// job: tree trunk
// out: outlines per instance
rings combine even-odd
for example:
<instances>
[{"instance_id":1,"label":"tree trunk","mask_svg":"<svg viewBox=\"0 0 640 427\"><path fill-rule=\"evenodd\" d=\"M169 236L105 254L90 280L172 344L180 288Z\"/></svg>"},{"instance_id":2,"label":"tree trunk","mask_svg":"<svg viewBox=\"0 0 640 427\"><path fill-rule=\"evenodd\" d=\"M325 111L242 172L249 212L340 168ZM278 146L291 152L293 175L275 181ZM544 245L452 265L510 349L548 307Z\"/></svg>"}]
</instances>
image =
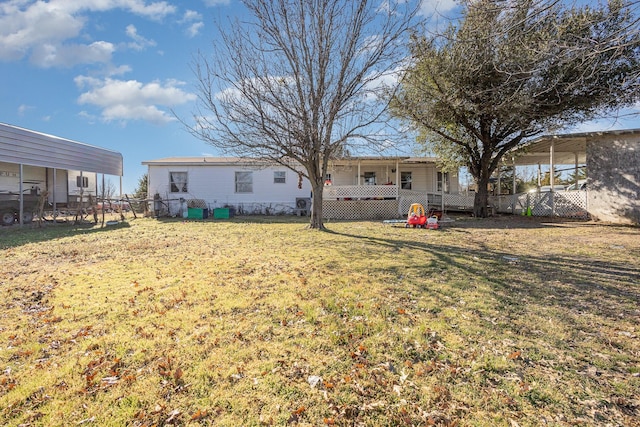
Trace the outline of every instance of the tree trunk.
<instances>
[{"instance_id":1,"label":"tree trunk","mask_svg":"<svg viewBox=\"0 0 640 427\"><path fill-rule=\"evenodd\" d=\"M310 228L314 229L323 230L325 229L323 222L322 212L324 183L321 181L320 183L316 182L312 182L312 206L310 224Z\"/></svg>"},{"instance_id":2,"label":"tree trunk","mask_svg":"<svg viewBox=\"0 0 640 427\"><path fill-rule=\"evenodd\" d=\"M485 176L481 176L477 181L477 190L475 194L474 201L474 205L473 212L474 216L480 218L484 218L488 217L488 193L489 175Z\"/></svg>"}]
</instances>

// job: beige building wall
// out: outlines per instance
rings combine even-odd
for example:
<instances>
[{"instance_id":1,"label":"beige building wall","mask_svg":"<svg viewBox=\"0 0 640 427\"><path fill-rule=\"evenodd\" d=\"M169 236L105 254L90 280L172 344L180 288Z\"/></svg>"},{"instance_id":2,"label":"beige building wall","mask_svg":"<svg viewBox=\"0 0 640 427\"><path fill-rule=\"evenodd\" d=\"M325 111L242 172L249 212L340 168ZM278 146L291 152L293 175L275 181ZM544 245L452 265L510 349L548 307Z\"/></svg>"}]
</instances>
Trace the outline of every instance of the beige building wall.
<instances>
[{"instance_id":1,"label":"beige building wall","mask_svg":"<svg viewBox=\"0 0 640 427\"><path fill-rule=\"evenodd\" d=\"M640 225L640 136L636 133L616 135L595 135L588 139L586 149L587 154L588 188L588 211L593 219L606 222Z\"/></svg>"}]
</instances>

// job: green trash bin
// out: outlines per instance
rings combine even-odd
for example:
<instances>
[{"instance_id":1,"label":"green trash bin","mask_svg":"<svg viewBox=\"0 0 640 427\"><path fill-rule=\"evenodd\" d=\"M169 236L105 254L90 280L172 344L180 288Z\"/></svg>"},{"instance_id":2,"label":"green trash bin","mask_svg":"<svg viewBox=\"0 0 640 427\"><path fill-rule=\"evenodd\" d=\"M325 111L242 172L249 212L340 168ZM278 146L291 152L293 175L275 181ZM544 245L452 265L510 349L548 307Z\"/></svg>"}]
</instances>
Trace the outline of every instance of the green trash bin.
<instances>
[{"instance_id":1,"label":"green trash bin","mask_svg":"<svg viewBox=\"0 0 640 427\"><path fill-rule=\"evenodd\" d=\"M213 213L214 215L214 219L227 219L230 217L229 212L229 208L215 208Z\"/></svg>"},{"instance_id":2,"label":"green trash bin","mask_svg":"<svg viewBox=\"0 0 640 427\"><path fill-rule=\"evenodd\" d=\"M187 218L192 219L207 219L208 217L208 209L204 208L188 208L188 214Z\"/></svg>"}]
</instances>

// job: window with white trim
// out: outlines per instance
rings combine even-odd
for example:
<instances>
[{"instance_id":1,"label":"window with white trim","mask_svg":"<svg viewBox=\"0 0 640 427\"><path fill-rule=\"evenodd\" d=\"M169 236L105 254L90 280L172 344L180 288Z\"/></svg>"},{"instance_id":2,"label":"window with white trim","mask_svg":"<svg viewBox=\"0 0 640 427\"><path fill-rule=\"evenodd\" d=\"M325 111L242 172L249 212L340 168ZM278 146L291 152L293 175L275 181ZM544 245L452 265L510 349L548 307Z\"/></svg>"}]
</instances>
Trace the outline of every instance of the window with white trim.
<instances>
[{"instance_id":1,"label":"window with white trim","mask_svg":"<svg viewBox=\"0 0 640 427\"><path fill-rule=\"evenodd\" d=\"M89 185L88 177L84 176L77 176L76 179L76 183L78 188L87 188Z\"/></svg>"},{"instance_id":2,"label":"window with white trim","mask_svg":"<svg viewBox=\"0 0 640 427\"><path fill-rule=\"evenodd\" d=\"M242 171L240 172L235 172L235 193L253 193L253 173L249 171Z\"/></svg>"},{"instance_id":3,"label":"window with white trim","mask_svg":"<svg viewBox=\"0 0 640 427\"><path fill-rule=\"evenodd\" d=\"M364 185L376 185L376 173L374 172L364 172Z\"/></svg>"},{"instance_id":4,"label":"window with white trim","mask_svg":"<svg viewBox=\"0 0 640 427\"><path fill-rule=\"evenodd\" d=\"M401 176L401 189L410 190L412 189L412 171L404 172L401 171L400 178Z\"/></svg>"},{"instance_id":5,"label":"window with white trim","mask_svg":"<svg viewBox=\"0 0 640 427\"><path fill-rule=\"evenodd\" d=\"M274 171L274 184L282 184L286 183L286 171Z\"/></svg>"},{"instance_id":6,"label":"window with white trim","mask_svg":"<svg viewBox=\"0 0 640 427\"><path fill-rule=\"evenodd\" d=\"M449 193L449 174L448 172L444 172L438 171L437 176L437 191L440 192Z\"/></svg>"},{"instance_id":7,"label":"window with white trim","mask_svg":"<svg viewBox=\"0 0 640 427\"><path fill-rule=\"evenodd\" d=\"M170 178L169 176L170 182L170 193L188 193L188 179L187 172L169 172Z\"/></svg>"}]
</instances>

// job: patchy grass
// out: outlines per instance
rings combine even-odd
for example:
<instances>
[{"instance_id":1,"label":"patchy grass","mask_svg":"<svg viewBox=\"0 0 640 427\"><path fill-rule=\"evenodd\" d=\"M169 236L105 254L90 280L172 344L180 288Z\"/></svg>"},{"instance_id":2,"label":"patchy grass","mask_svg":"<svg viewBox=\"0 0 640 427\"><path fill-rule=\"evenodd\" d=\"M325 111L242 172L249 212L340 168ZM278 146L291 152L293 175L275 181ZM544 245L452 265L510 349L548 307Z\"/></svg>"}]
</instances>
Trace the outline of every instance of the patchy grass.
<instances>
[{"instance_id":1,"label":"patchy grass","mask_svg":"<svg viewBox=\"0 0 640 427\"><path fill-rule=\"evenodd\" d=\"M0 418L9 426L125 425L130 426L177 425L256 426L260 425L439 426L640 426L640 229L580 223L544 223L532 218L499 218L488 220L460 220L438 231L395 228L372 222L329 222L329 233L307 230L304 223L292 218L237 219L230 221L183 222L140 219L114 227L20 229L0 229Z\"/></svg>"}]
</instances>

